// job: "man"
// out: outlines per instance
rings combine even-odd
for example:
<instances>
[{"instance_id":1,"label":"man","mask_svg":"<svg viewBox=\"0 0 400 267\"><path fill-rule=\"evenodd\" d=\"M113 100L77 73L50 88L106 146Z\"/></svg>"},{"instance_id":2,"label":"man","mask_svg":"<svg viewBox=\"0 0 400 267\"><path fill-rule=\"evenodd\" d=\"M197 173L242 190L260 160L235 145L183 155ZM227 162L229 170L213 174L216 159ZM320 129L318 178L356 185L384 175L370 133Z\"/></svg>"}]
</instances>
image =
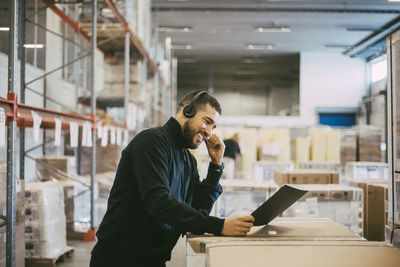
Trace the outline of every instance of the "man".
<instances>
[{"instance_id":1,"label":"man","mask_svg":"<svg viewBox=\"0 0 400 267\"><path fill-rule=\"evenodd\" d=\"M239 143L239 137L237 133L235 133L232 137L232 138L224 140L225 148L224 155L225 171L224 178L229 179L233 179L235 175L235 162L237 155L241 155Z\"/></svg>"},{"instance_id":2,"label":"man","mask_svg":"<svg viewBox=\"0 0 400 267\"><path fill-rule=\"evenodd\" d=\"M252 215L222 219L209 215L211 208L222 191L219 181L223 168L224 145L221 139L212 133L221 114L221 108L217 100L205 92L190 92L183 97L175 115L163 126L142 131L132 140L122 153L115 180L110 193L107 211L97 233L98 241L92 252L91 267L108 266L165 266L180 235L189 232L200 234L207 232L217 235L246 235L252 226L254 219ZM209 166L207 178L200 182L195 159L188 150L196 148L205 140L211 161Z\"/></svg>"}]
</instances>

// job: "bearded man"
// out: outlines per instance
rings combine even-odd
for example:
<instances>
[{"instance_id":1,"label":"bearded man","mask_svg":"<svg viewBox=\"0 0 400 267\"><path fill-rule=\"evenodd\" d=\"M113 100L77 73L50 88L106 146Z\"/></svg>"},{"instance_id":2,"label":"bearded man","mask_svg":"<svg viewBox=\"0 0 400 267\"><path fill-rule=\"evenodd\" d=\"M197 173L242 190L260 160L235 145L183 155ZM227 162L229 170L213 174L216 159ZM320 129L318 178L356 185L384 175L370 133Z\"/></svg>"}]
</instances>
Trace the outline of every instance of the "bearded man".
<instances>
[{"instance_id":1,"label":"bearded man","mask_svg":"<svg viewBox=\"0 0 400 267\"><path fill-rule=\"evenodd\" d=\"M209 215L214 203L222 192L219 182L224 166L222 162L225 146L221 138L212 133L221 114L221 107L217 100L206 92L192 91L185 95L180 102L175 115L162 126L145 130L136 135L123 151L109 199L106 213L97 233L98 241L92 252L90 267L115 266L165 266L166 261L170 260L172 250L180 236L189 232L197 234L210 233L216 235L240 236L246 234L253 225L254 219L251 215L221 219ZM196 160L188 149L196 149L204 140L206 144L210 158L207 177L201 181L198 173Z\"/></svg>"}]
</instances>

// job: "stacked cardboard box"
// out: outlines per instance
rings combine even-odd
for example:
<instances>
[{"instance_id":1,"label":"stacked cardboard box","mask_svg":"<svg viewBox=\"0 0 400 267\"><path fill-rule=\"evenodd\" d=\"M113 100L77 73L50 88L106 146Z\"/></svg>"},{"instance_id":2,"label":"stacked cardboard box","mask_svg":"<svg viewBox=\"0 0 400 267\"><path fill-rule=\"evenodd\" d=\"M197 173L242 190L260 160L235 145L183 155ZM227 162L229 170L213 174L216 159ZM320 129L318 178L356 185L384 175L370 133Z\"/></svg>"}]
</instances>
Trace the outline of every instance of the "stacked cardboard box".
<instances>
[{"instance_id":1,"label":"stacked cardboard box","mask_svg":"<svg viewBox=\"0 0 400 267\"><path fill-rule=\"evenodd\" d=\"M250 243L263 241L264 242L289 241L319 241L323 240L340 241L357 241L362 239L347 228L337 223L325 218L276 218L266 226L253 226L247 236L239 237L205 235L201 236L189 235L187 237L186 252L187 266L195 266L197 267L206 266L206 251L208 246L215 243L228 242L234 244L238 242L245 242ZM265 266L265 261L264 263L259 266Z\"/></svg>"},{"instance_id":2,"label":"stacked cardboard box","mask_svg":"<svg viewBox=\"0 0 400 267\"><path fill-rule=\"evenodd\" d=\"M376 126L368 125L364 125L360 126L353 127L357 133L357 161L381 162L382 160L381 150L382 134L381 128Z\"/></svg>"},{"instance_id":3,"label":"stacked cardboard box","mask_svg":"<svg viewBox=\"0 0 400 267\"><path fill-rule=\"evenodd\" d=\"M25 224L25 236L26 258L57 258L67 250L66 239L66 223L64 209L64 199L63 188L61 184L57 182L42 182L38 183L30 183L26 185L25 202L25 211L26 215Z\"/></svg>"},{"instance_id":4,"label":"stacked cardboard box","mask_svg":"<svg viewBox=\"0 0 400 267\"><path fill-rule=\"evenodd\" d=\"M313 184L305 184L303 185L296 185L296 188L309 191L302 198L286 210L283 214L284 217L321 217L328 218L341 224L347 227L357 234L362 234L363 228L362 222L363 214L363 192L361 188L335 184L323 184L319 185Z\"/></svg>"},{"instance_id":5,"label":"stacked cardboard box","mask_svg":"<svg viewBox=\"0 0 400 267\"><path fill-rule=\"evenodd\" d=\"M339 176L337 171L322 170L302 169L294 169L296 170L282 171L275 171L275 181L278 185L289 184L339 184Z\"/></svg>"},{"instance_id":6,"label":"stacked cardboard box","mask_svg":"<svg viewBox=\"0 0 400 267\"><path fill-rule=\"evenodd\" d=\"M254 163L253 170L253 179L257 181L274 181L274 175L275 171L282 170L291 170L293 169L293 165L292 163L288 163L269 161L258 161Z\"/></svg>"},{"instance_id":7,"label":"stacked cardboard box","mask_svg":"<svg viewBox=\"0 0 400 267\"><path fill-rule=\"evenodd\" d=\"M104 89L101 96L105 97L114 98L118 97L123 98L125 94L124 85L125 77L125 68L124 64L112 64L106 62L104 65ZM138 79L138 73L136 65L130 65L130 94L133 99L138 99L139 93L137 81Z\"/></svg>"},{"instance_id":8,"label":"stacked cardboard box","mask_svg":"<svg viewBox=\"0 0 400 267\"><path fill-rule=\"evenodd\" d=\"M117 168L121 153L121 147L117 145L112 145L110 144L105 147L101 147L101 141L99 138L96 143L96 173L102 173L110 171L115 171ZM91 159L90 154L91 148L84 147L81 151L80 164L80 175L87 175L91 173Z\"/></svg>"},{"instance_id":9,"label":"stacked cardboard box","mask_svg":"<svg viewBox=\"0 0 400 267\"><path fill-rule=\"evenodd\" d=\"M346 163L347 162L352 161L356 161L357 159L357 135L355 131L350 129L351 130L343 130L341 131L340 150L340 160L342 168L343 170Z\"/></svg>"},{"instance_id":10,"label":"stacked cardboard box","mask_svg":"<svg viewBox=\"0 0 400 267\"><path fill-rule=\"evenodd\" d=\"M361 266L365 267L388 266L394 267L399 265L400 259L400 251L387 244L380 242L350 241L255 241L253 242L244 241L240 242L217 243L206 245L207 255L206 263L208 267L218 267L223 266L238 267L247 266L250 261L252 266L267 266L284 267L288 266L305 267L311 267L324 266L328 267L345 266ZM273 255L273 257L268 257L265 255Z\"/></svg>"}]
</instances>

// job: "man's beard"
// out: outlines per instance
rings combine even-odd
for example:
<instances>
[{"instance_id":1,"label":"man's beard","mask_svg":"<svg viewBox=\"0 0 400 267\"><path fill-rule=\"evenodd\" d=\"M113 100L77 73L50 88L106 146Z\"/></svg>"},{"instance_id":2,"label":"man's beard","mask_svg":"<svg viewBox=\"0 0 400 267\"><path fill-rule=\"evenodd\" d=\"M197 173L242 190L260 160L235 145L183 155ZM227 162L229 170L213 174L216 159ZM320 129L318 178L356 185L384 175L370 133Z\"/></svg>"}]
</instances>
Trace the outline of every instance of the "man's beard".
<instances>
[{"instance_id":1,"label":"man's beard","mask_svg":"<svg viewBox=\"0 0 400 267\"><path fill-rule=\"evenodd\" d=\"M182 130L184 140L186 148L194 149L198 148L200 144L195 144L194 142L195 136L199 133L190 128L190 120L189 120L184 123Z\"/></svg>"}]
</instances>

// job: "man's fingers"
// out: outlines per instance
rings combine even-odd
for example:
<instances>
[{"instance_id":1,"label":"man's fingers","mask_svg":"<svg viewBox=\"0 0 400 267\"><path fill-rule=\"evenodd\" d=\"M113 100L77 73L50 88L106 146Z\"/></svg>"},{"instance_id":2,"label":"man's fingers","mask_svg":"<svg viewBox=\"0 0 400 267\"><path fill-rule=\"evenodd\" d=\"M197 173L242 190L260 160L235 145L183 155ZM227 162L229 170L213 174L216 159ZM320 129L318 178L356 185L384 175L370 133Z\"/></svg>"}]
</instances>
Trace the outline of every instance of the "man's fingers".
<instances>
[{"instance_id":1,"label":"man's fingers","mask_svg":"<svg viewBox=\"0 0 400 267\"><path fill-rule=\"evenodd\" d=\"M242 222L241 225L242 227L246 227L250 228L254 225L253 224L252 222Z\"/></svg>"},{"instance_id":2,"label":"man's fingers","mask_svg":"<svg viewBox=\"0 0 400 267\"><path fill-rule=\"evenodd\" d=\"M246 215L248 216L244 216L240 217L243 221L250 222L254 222L255 220L255 218L251 215Z\"/></svg>"}]
</instances>

